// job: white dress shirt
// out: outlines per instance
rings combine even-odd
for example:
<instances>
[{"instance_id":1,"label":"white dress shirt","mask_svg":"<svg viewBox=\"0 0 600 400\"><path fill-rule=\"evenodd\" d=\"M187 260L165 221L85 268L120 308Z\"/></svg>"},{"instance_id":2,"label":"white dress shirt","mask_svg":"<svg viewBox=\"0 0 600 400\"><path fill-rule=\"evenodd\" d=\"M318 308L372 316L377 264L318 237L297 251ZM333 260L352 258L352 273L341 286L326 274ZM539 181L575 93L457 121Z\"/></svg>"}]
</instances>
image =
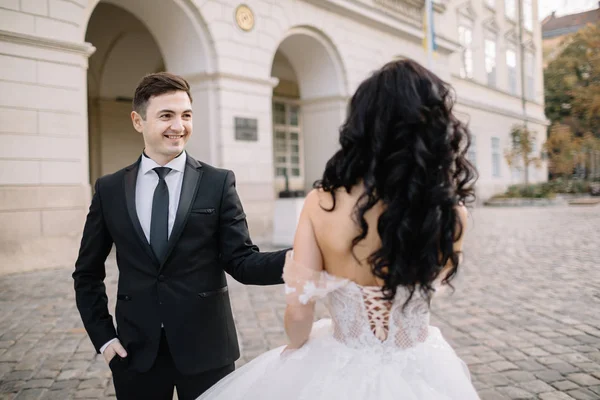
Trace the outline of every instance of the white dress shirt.
<instances>
[{"instance_id":1,"label":"white dress shirt","mask_svg":"<svg viewBox=\"0 0 600 400\"><path fill-rule=\"evenodd\" d=\"M159 177L153 169L161 166L151 159L144 155L142 157L137 176L135 200L137 215L147 240L150 244L150 234L152 207L154 192L159 181ZM182 152L179 156L168 163L164 167L172 168L165 178L169 193L168 237L170 237L173 227L178 207L186 162L186 153Z\"/></svg>"},{"instance_id":2,"label":"white dress shirt","mask_svg":"<svg viewBox=\"0 0 600 400\"><path fill-rule=\"evenodd\" d=\"M137 215L148 243L150 243L150 234L152 207L154 192L159 181L159 177L153 169L161 166L144 154L141 158L137 177L135 199ZM168 237L170 237L178 208L187 157L185 151L177 157L164 166L172 169L165 178L169 193ZM105 344L100 350L102 354L110 344L119 339L115 338Z\"/></svg>"}]
</instances>

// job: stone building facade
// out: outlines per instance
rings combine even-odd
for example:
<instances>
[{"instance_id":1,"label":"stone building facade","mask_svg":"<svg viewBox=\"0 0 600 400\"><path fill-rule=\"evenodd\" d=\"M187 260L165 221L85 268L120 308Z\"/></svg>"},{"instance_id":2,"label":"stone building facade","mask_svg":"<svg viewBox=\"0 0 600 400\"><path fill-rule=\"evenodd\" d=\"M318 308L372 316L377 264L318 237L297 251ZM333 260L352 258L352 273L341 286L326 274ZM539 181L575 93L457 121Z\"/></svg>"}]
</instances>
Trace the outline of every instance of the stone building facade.
<instances>
[{"instance_id":1,"label":"stone building facade","mask_svg":"<svg viewBox=\"0 0 600 400\"><path fill-rule=\"evenodd\" d=\"M394 58L408 57L426 64L422 25L424 0L157 0L0 0L0 273L68 265L75 259L94 180L130 164L140 155L142 140L129 123L130 101L137 82L145 73L166 70L182 75L191 83L194 100L194 134L187 147L190 154L208 163L234 170L254 241L270 241L278 192L283 188L287 174L291 189L307 189L319 176L327 159L336 150L338 128L344 117L347 101L359 83L372 71ZM536 132L539 149L545 140L546 120L543 111L541 32L537 17L537 0L524 0L521 14L515 0L443 0L435 2L436 51L431 68L455 87L458 100L456 110L470 125L476 139L469 155L481 172L477 192L482 200L520 180L519 171L510 169L504 159L512 125L525 121ZM546 167L531 172L532 180L546 180ZM519 33L519 15L523 16L523 31Z\"/></svg>"}]
</instances>

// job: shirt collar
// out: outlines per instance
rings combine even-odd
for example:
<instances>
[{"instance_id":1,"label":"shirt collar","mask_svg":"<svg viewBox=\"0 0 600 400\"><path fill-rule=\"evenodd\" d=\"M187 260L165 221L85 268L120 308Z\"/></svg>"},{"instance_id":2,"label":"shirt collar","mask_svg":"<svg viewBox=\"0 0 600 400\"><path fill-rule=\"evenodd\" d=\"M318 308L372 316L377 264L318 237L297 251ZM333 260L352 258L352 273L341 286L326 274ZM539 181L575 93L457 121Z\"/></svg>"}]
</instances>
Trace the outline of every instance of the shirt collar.
<instances>
[{"instance_id":1,"label":"shirt collar","mask_svg":"<svg viewBox=\"0 0 600 400\"><path fill-rule=\"evenodd\" d=\"M183 152L164 166L170 168L175 171L183 173L185 169L186 159L187 161L187 156L184 150ZM161 166L143 153L141 159L140 169L143 175L151 171L155 168Z\"/></svg>"}]
</instances>

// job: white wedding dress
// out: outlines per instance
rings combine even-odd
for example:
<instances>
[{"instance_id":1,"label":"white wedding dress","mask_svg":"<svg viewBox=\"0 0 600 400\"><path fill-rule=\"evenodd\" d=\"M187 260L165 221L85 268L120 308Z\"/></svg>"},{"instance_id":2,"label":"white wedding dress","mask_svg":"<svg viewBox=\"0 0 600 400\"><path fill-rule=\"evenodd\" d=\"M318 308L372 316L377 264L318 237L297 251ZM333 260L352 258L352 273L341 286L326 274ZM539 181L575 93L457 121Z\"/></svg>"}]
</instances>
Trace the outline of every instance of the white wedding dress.
<instances>
[{"instance_id":1,"label":"white wedding dress","mask_svg":"<svg viewBox=\"0 0 600 400\"><path fill-rule=\"evenodd\" d=\"M226 400L290 400L294 399L317 400L371 400L470 400L479 398L471 383L467 367L444 339L437 328L429 326L430 314L428 304L417 291L410 302L403 308L409 292L400 286L393 301L382 300L380 288L361 286L351 281L309 269L293 261L288 252L284 273L287 302L304 304L323 298L332 318L320 320L314 324L309 340L298 350L284 350L284 346L266 352L221 380L201 396L199 400L221 399Z\"/></svg>"}]
</instances>

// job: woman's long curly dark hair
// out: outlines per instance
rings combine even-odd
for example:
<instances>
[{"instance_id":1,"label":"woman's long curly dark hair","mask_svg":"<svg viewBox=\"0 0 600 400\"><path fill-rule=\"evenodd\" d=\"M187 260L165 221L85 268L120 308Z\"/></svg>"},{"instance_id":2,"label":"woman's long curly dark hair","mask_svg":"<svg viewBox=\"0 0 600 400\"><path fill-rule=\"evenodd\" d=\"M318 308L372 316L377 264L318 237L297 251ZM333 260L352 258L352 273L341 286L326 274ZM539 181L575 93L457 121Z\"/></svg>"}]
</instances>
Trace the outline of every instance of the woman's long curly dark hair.
<instances>
[{"instance_id":1,"label":"woman's long curly dark hair","mask_svg":"<svg viewBox=\"0 0 600 400\"><path fill-rule=\"evenodd\" d=\"M382 243L381 247L367 258L374 275L384 281L383 292L387 299L393 298L399 285L410 288L410 301L417 287L428 301L434 289L432 285L446 264L451 265L443 283L449 283L456 273L460 255L452 248L463 228L457 215L457 205L472 202L474 198L473 184L477 177L476 170L465 156L470 144L468 128L453 115L453 100L450 86L431 72L412 60L400 60L388 63L361 84L350 101L347 118L340 130L341 149L328 161L322 178L314 186L330 193L333 198L332 212L336 205L335 191L342 187L349 193L353 185L362 184L365 191L356 203L354 217L362 232L352 242L353 248L366 237L368 229L364 214L379 202L383 202L383 211L378 221L377 228Z\"/></svg>"}]
</instances>

